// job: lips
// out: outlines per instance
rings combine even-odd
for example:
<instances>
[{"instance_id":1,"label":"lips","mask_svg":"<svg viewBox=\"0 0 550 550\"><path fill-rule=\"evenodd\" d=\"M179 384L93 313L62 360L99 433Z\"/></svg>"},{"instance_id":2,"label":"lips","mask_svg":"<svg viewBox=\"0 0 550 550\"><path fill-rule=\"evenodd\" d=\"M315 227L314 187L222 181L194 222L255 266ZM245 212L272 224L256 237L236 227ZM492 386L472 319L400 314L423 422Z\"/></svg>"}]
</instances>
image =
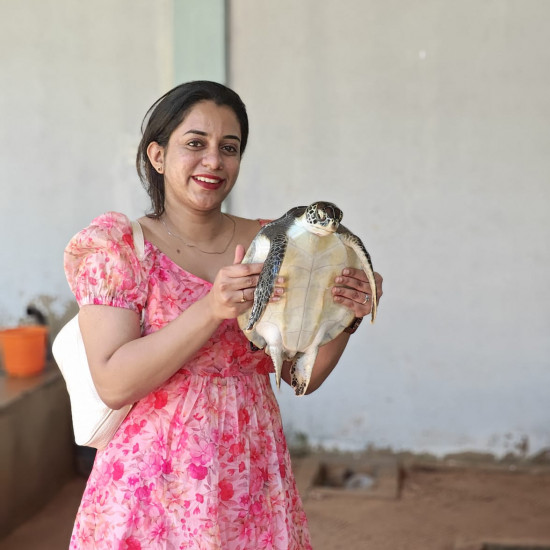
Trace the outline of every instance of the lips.
<instances>
[{"instance_id":1,"label":"lips","mask_svg":"<svg viewBox=\"0 0 550 550\"><path fill-rule=\"evenodd\" d=\"M197 175L193 175L192 180L198 185L205 189L213 190L219 188L225 180L222 178L209 174L201 174Z\"/></svg>"}]
</instances>

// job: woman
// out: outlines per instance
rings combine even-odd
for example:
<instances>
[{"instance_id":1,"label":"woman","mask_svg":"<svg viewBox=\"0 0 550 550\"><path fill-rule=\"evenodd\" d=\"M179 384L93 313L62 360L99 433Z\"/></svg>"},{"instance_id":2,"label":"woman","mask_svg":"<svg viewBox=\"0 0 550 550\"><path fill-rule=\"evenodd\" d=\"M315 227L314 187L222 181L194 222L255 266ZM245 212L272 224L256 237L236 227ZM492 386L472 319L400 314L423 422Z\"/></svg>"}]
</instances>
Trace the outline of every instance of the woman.
<instances>
[{"instance_id":1,"label":"woman","mask_svg":"<svg viewBox=\"0 0 550 550\"><path fill-rule=\"evenodd\" d=\"M299 550L311 548L304 512L293 478L279 411L269 381L272 363L263 351L252 352L235 319L249 308L262 264L241 264L245 250L260 228L260 222L223 214L220 206L236 182L248 135L246 108L236 93L213 82L192 82L172 89L151 107L137 155L138 172L152 200L152 213L140 220L145 236L145 257L140 263L134 251L130 219L120 213L106 213L74 237L66 248L65 265L68 280L81 308L79 318L90 367L99 395L112 409L136 403L107 448L98 452L77 517L71 541L72 549L258 549ZM371 312L365 273L349 269L333 289L334 299L353 309L359 319ZM343 334L320 350L309 388L313 392L334 368L350 336ZM277 287L271 300L280 300L284 289ZM289 382L288 364L282 377Z\"/></svg>"}]
</instances>

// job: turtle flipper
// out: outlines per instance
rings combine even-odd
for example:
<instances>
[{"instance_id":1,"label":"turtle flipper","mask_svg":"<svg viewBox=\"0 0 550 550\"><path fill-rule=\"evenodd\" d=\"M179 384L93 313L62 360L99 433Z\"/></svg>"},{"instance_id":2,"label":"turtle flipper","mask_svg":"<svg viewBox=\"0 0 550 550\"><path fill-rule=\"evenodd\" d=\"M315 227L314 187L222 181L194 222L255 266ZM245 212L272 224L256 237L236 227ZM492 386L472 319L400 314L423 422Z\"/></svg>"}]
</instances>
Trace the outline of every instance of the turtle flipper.
<instances>
[{"instance_id":1,"label":"turtle flipper","mask_svg":"<svg viewBox=\"0 0 550 550\"><path fill-rule=\"evenodd\" d=\"M355 235L342 225L340 225L336 233L343 243L354 250L360 260L368 279L372 295L371 323L374 323L377 312L377 293L372 262L369 254L360 238Z\"/></svg>"},{"instance_id":2,"label":"turtle flipper","mask_svg":"<svg viewBox=\"0 0 550 550\"><path fill-rule=\"evenodd\" d=\"M259 276L259 280L254 293L254 299L252 308L246 329L246 331L252 330L262 315L268 303L273 291L284 257L288 241L288 237L284 234L277 234L271 240L270 249Z\"/></svg>"},{"instance_id":3,"label":"turtle flipper","mask_svg":"<svg viewBox=\"0 0 550 550\"><path fill-rule=\"evenodd\" d=\"M300 396L305 395L307 389L310 381L313 368L318 352L318 346L311 346L309 350L304 353L296 354L296 359L290 369L291 385L295 392L295 395Z\"/></svg>"},{"instance_id":4,"label":"turtle flipper","mask_svg":"<svg viewBox=\"0 0 550 550\"><path fill-rule=\"evenodd\" d=\"M269 355L270 355L274 365L276 377L276 382L277 388L280 388L281 377L283 364L284 360L283 359L282 347L280 343L276 345L270 345L267 347Z\"/></svg>"}]
</instances>

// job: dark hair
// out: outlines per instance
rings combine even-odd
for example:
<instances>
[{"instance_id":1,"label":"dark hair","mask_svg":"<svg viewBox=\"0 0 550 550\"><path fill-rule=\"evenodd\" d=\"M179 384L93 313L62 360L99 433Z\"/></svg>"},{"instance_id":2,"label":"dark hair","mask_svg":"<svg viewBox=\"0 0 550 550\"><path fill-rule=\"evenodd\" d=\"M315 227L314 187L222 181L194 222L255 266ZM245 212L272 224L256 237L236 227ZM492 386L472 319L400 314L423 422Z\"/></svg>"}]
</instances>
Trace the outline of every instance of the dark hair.
<instances>
[{"instance_id":1,"label":"dark hair","mask_svg":"<svg viewBox=\"0 0 550 550\"><path fill-rule=\"evenodd\" d=\"M148 110L142 122L142 138L138 147L136 162L136 166L139 177L151 200L152 212L147 216L158 219L164 212L165 199L164 176L156 171L148 158L147 149L150 143L157 142L161 147L166 147L173 132L181 123L191 108L201 101L213 101L216 105L230 107L234 112L240 125L241 132L240 155L242 156L246 147L249 129L246 107L236 92L219 83L208 81L192 81L178 86L169 91L156 101Z\"/></svg>"}]
</instances>

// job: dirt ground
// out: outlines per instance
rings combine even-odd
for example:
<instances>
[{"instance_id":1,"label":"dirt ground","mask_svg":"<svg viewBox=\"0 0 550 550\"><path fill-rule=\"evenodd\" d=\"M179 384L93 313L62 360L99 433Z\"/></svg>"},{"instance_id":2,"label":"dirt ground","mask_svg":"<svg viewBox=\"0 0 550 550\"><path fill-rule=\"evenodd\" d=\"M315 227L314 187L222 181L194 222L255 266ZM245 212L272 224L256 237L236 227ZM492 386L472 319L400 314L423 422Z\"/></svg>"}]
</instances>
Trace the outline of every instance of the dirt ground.
<instances>
[{"instance_id":1,"label":"dirt ground","mask_svg":"<svg viewBox=\"0 0 550 550\"><path fill-rule=\"evenodd\" d=\"M550 468L525 468L443 467L416 465L401 470L400 490L396 498L374 498L352 495L350 491L334 491L328 496L313 489L302 490L315 550L550 550Z\"/></svg>"},{"instance_id":2,"label":"dirt ground","mask_svg":"<svg viewBox=\"0 0 550 550\"><path fill-rule=\"evenodd\" d=\"M422 464L398 466L398 491L393 491L391 469L389 469L384 490L366 497L364 492L339 489L321 489L312 482L312 461L296 459L294 467L308 517L315 550L550 550L550 467L518 468L444 467ZM84 478L76 478L65 486L43 511L0 542L0 550L63 550L67 548L73 521L85 483Z\"/></svg>"}]
</instances>

